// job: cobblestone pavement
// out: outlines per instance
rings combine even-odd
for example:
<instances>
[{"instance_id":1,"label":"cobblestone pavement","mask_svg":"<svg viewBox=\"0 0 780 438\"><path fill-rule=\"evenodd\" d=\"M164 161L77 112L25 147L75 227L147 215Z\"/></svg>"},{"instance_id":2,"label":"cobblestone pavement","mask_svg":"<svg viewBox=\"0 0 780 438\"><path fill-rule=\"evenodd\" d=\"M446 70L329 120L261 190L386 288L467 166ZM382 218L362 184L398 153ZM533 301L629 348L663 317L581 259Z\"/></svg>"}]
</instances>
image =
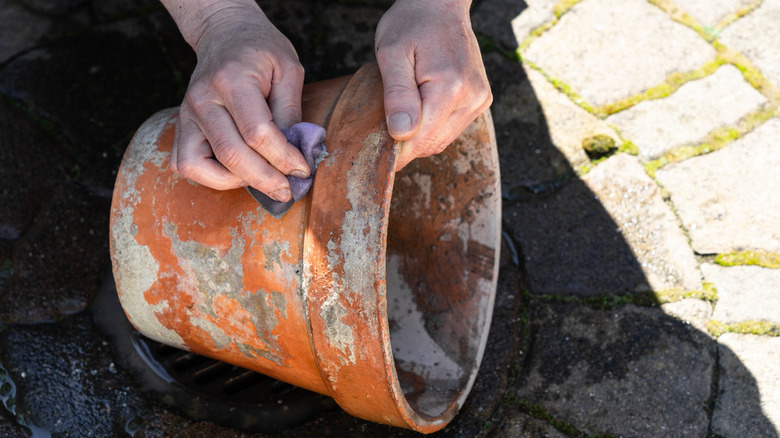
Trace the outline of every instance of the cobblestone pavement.
<instances>
[{"instance_id":1,"label":"cobblestone pavement","mask_svg":"<svg viewBox=\"0 0 780 438\"><path fill-rule=\"evenodd\" d=\"M504 241L495 316L483 368L465 408L439 436L554 437L605 436L644 437L777 437L780 429L780 86L780 0L475 0L471 13L495 95L493 108L501 162L504 205ZM0 0L0 400L0 436L259 436L183 416L140 389L93 320L92 304L108 267L107 224L113 180L125 145L146 116L180 102L195 60L163 9L152 0ZM347 73L373 58L371 37L378 19L391 1L263 1L267 14L294 43L312 81ZM285 436L411 436L416 434L355 419L335 409L281 434Z\"/></svg>"}]
</instances>

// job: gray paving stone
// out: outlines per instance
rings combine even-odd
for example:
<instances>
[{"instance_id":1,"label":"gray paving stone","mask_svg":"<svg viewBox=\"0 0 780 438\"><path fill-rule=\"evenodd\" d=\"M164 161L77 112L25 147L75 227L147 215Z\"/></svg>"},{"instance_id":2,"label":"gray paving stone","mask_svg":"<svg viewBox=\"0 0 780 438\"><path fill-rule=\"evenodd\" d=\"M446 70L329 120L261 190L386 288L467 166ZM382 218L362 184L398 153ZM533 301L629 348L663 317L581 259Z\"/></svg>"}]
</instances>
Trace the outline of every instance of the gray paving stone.
<instances>
[{"instance_id":1,"label":"gray paving stone","mask_svg":"<svg viewBox=\"0 0 780 438\"><path fill-rule=\"evenodd\" d=\"M583 148L583 141L593 136L605 136L611 138L618 146L622 141L613 129L609 127L606 123L575 104L566 96L555 89L543 75L534 69L525 67L526 72L542 109L553 145L564 155L572 168L577 169L590 161Z\"/></svg>"},{"instance_id":2,"label":"gray paving stone","mask_svg":"<svg viewBox=\"0 0 780 438\"><path fill-rule=\"evenodd\" d=\"M528 415L516 408L506 410L507 411L492 431L489 436L496 438L565 438L567 436L548 423Z\"/></svg>"},{"instance_id":3,"label":"gray paving stone","mask_svg":"<svg viewBox=\"0 0 780 438\"><path fill-rule=\"evenodd\" d=\"M10 58L36 46L47 42L84 27L89 22L89 17L86 11L77 11L61 18L57 19L35 12L13 0L0 0L0 52L0 63L6 62Z\"/></svg>"},{"instance_id":4,"label":"gray paving stone","mask_svg":"<svg viewBox=\"0 0 780 438\"><path fill-rule=\"evenodd\" d=\"M723 267L711 264L703 264L701 268L706 280L712 282L717 289L719 298L712 318L725 323L761 320L780 324L780 270L764 268L756 266L745 266Z\"/></svg>"},{"instance_id":5,"label":"gray paving stone","mask_svg":"<svg viewBox=\"0 0 780 438\"><path fill-rule=\"evenodd\" d=\"M712 431L716 436L733 437L777 437L780 433L780 375L777 371L777 365L780 361L780 338L775 337L735 334L723 334L718 340L720 374L719 383L719 392L712 418Z\"/></svg>"},{"instance_id":6,"label":"gray paving stone","mask_svg":"<svg viewBox=\"0 0 780 438\"><path fill-rule=\"evenodd\" d=\"M73 171L74 160L65 153L61 145L28 117L0 98L0 162L2 166L0 179L0 239L16 239L20 237L34 217L40 203L55 186L64 182Z\"/></svg>"},{"instance_id":7,"label":"gray paving stone","mask_svg":"<svg viewBox=\"0 0 780 438\"><path fill-rule=\"evenodd\" d=\"M696 299L685 299L678 301L661 305L661 308L666 314L676 318L684 323L689 324L703 333L708 333L707 328L707 322L711 319L713 311L712 306L709 302Z\"/></svg>"},{"instance_id":8,"label":"gray paving stone","mask_svg":"<svg viewBox=\"0 0 780 438\"><path fill-rule=\"evenodd\" d=\"M674 147L701 142L709 132L721 126L734 124L748 113L757 109L768 100L749 85L737 68L727 64L708 77L687 83L670 96L660 100L644 101L628 109L610 116L606 121L617 126L624 137L632 141L638 146L641 156L645 159L654 159Z\"/></svg>"},{"instance_id":9,"label":"gray paving stone","mask_svg":"<svg viewBox=\"0 0 780 438\"><path fill-rule=\"evenodd\" d=\"M658 308L626 306L600 310L572 304L538 304L532 304L531 332L534 336L522 377L515 392L517 399L540 404L553 418L571 425L586 434L609 434L614 436L699 437L706 435L708 426L707 408L715 363L715 343L706 335L692 327L666 315Z\"/></svg>"},{"instance_id":10,"label":"gray paving stone","mask_svg":"<svg viewBox=\"0 0 780 438\"><path fill-rule=\"evenodd\" d=\"M780 20L780 2L770 0L762 1L761 6L741 19L726 28L720 36L720 41L728 46L741 52L751 60L774 85L780 87L780 47L777 43L780 38L780 27L776 25Z\"/></svg>"},{"instance_id":11,"label":"gray paving stone","mask_svg":"<svg viewBox=\"0 0 780 438\"><path fill-rule=\"evenodd\" d=\"M100 283L100 277L109 264L107 239L109 204L108 200L96 198L88 195L82 188L70 184L59 187L51 192L26 234L15 244L12 258L12 275L7 280L0 291L0 320L7 324L32 323L45 321L80 312L85 309Z\"/></svg>"},{"instance_id":12,"label":"gray paving stone","mask_svg":"<svg viewBox=\"0 0 780 438\"><path fill-rule=\"evenodd\" d=\"M534 29L555 18L554 9L557 0L483 0L475 9L472 14L472 24L475 31L489 37L496 43L506 49L514 50Z\"/></svg>"},{"instance_id":13,"label":"gray paving stone","mask_svg":"<svg viewBox=\"0 0 780 438\"><path fill-rule=\"evenodd\" d=\"M350 6L337 4L332 4L325 9L323 21L324 25L323 30L324 43L322 49L324 53L322 68L329 71L331 75L342 74L351 74L364 64L370 62L375 62L374 47L374 38L377 23L384 14L385 10L379 7Z\"/></svg>"},{"instance_id":14,"label":"gray paving stone","mask_svg":"<svg viewBox=\"0 0 780 438\"><path fill-rule=\"evenodd\" d=\"M650 290L647 280L631 248L619 231L618 226L591 190L580 179L572 179L559 189L533 194L524 194L514 203L505 202L503 215L507 231L516 239L521 265L525 269L529 291L533 294L588 297L607 295L625 295Z\"/></svg>"},{"instance_id":15,"label":"gray paving stone","mask_svg":"<svg viewBox=\"0 0 780 438\"><path fill-rule=\"evenodd\" d=\"M146 27L143 21L134 18L91 29L87 32L63 39L45 48L32 51L6 65L0 72L0 92L10 95L47 122L72 146L72 152L81 161L81 179L110 192L121 157L131 136L145 119L160 109L180 104L181 97L167 58L156 38Z\"/></svg>"},{"instance_id":16,"label":"gray paving stone","mask_svg":"<svg viewBox=\"0 0 780 438\"><path fill-rule=\"evenodd\" d=\"M12 0L0 0L0 8L3 12L0 15L0 27L2 38L0 38L0 63L4 62L14 55L35 45L46 32L51 23L51 20L33 13L26 8Z\"/></svg>"},{"instance_id":17,"label":"gray paving stone","mask_svg":"<svg viewBox=\"0 0 780 438\"><path fill-rule=\"evenodd\" d=\"M495 99L491 109L493 115L502 174L502 189L506 198L515 198L520 192L544 190L544 186L552 184L564 177L574 174L569 161L553 143L548 122L539 97L530 82L524 68L519 62L507 59L494 51L484 55L485 65Z\"/></svg>"},{"instance_id":18,"label":"gray paving stone","mask_svg":"<svg viewBox=\"0 0 780 438\"><path fill-rule=\"evenodd\" d=\"M618 154L603 162L587 175L583 179L618 226L619 231L631 248L652 289L657 291L673 289L696 290L701 288L701 281L694 255L673 214L663 200L657 184L648 177L637 158L626 154Z\"/></svg>"},{"instance_id":19,"label":"gray paving stone","mask_svg":"<svg viewBox=\"0 0 780 438\"><path fill-rule=\"evenodd\" d=\"M706 26L713 27L719 24L730 15L749 7L755 0L675 0L674 4L678 6L698 21L701 25Z\"/></svg>"},{"instance_id":20,"label":"gray paving stone","mask_svg":"<svg viewBox=\"0 0 780 438\"><path fill-rule=\"evenodd\" d=\"M558 24L535 41L524 51L523 56L538 65L555 78L567 83L588 102L594 105L603 105L638 93L663 81L670 73L693 70L715 57L714 49L692 30L672 20L658 8L643 0L589 0L580 3L564 14Z\"/></svg>"},{"instance_id":21,"label":"gray paving stone","mask_svg":"<svg viewBox=\"0 0 780 438\"><path fill-rule=\"evenodd\" d=\"M0 334L2 361L17 387L17 413L23 415L29 422L54 436L116 436L122 433L130 420L143 409L145 404L138 389L132 389L130 377L113 363L109 345L96 330L90 314L82 314L54 324L12 327Z\"/></svg>"},{"instance_id":22,"label":"gray paving stone","mask_svg":"<svg viewBox=\"0 0 780 438\"><path fill-rule=\"evenodd\" d=\"M659 182L671 192L671 199L684 225L687 229L695 251L702 254L723 253L745 250L762 250L780 253L780 196L780 177L776 171L780 166L780 150L777 146L777 140L780 136L780 119L772 119L742 138L711 154L696 157L660 169L656 174Z\"/></svg>"}]
</instances>

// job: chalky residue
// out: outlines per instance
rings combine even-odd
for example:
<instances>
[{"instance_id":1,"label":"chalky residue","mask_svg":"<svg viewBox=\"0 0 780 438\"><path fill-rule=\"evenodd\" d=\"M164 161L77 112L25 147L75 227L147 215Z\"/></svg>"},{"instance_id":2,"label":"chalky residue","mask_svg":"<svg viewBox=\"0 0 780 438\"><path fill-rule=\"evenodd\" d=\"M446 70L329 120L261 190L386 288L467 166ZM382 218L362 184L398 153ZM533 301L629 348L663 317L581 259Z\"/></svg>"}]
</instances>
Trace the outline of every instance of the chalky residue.
<instances>
[{"instance_id":1,"label":"chalky residue","mask_svg":"<svg viewBox=\"0 0 780 438\"><path fill-rule=\"evenodd\" d=\"M280 308L280 312L285 316L286 312L283 295L279 292L266 293L262 288L252 293L243 290L243 267L241 261L245 247L244 242L236 229L230 230L231 246L224 255L219 250L194 241L181 241L175 225L166 222L164 229L182 266L189 275L200 295L198 299L199 311L215 319L226 317L215 311L215 302L218 297L238 301L243 309L250 313L256 333L244 333L229 340L235 343L241 352L249 357L263 357L279 364L283 363L283 357L277 353L282 350L277 342L277 337L273 332L279 322L274 312L274 307ZM223 331L205 329L215 340L215 346L221 349L226 347L225 340L221 335ZM268 347L262 350L251 346L243 340L249 341L255 335ZM223 321L222 325L242 326L242 321L236 321L234 325ZM233 316L237 318L243 317L240 313Z\"/></svg>"},{"instance_id":2,"label":"chalky residue","mask_svg":"<svg viewBox=\"0 0 780 438\"><path fill-rule=\"evenodd\" d=\"M361 151L346 175L347 187L347 199L353 208L344 213L339 243L331 239L328 243L328 262L332 277L329 295L321 309L320 316L327 322L326 337L329 343L342 353L341 360L343 364L356 364L353 329L342 320L348 312L341 300L346 299L351 306L361 309L372 309L376 308L375 281L378 277L378 246L382 244L383 217L381 203L375 202L366 202L366 189L376 185L367 179L374 173L365 169L373 169L377 149L382 147L388 137L384 129L372 133L364 140ZM371 333L378 333L374 315L359 315L368 324ZM335 269L340 264L343 268L343 277L338 274ZM385 280L383 271L380 279Z\"/></svg>"},{"instance_id":3,"label":"chalky residue","mask_svg":"<svg viewBox=\"0 0 780 438\"><path fill-rule=\"evenodd\" d=\"M132 324L151 337L164 343L182 348L185 342L176 332L167 328L161 324L155 315L164 312L169 306L167 299L152 306L144 299L144 295L156 281L159 267L147 246L138 244L135 237L138 231L133 219L134 208L140 201L140 196L135 187L138 177L144 172L144 163L148 161L160 167L168 154L157 151L157 140L167 124L176 122L171 117L175 110L167 110L155 114L134 137L134 146L128 150L121 174L121 185L124 189L118 196L125 204L120 207L114 206L116 213L111 232L112 255L117 260L114 264L114 277L119 291L124 291L118 296Z\"/></svg>"}]
</instances>

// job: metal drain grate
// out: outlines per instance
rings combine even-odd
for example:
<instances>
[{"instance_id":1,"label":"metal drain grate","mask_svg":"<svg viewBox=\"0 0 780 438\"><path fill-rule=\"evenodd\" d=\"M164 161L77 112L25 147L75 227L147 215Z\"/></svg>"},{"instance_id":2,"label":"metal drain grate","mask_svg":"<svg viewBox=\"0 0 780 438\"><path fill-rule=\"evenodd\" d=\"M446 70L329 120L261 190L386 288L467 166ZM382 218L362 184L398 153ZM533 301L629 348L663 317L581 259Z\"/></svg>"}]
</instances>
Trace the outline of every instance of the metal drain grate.
<instances>
[{"instance_id":1,"label":"metal drain grate","mask_svg":"<svg viewBox=\"0 0 780 438\"><path fill-rule=\"evenodd\" d=\"M256 406L285 404L303 398L310 398L313 393L293 385L282 382L256 372L190 352L184 351L152 340L141 335L136 332L137 340L145 345L144 351L164 369L170 378L187 387L197 390L200 394L231 403L251 404Z\"/></svg>"},{"instance_id":2,"label":"metal drain grate","mask_svg":"<svg viewBox=\"0 0 780 438\"><path fill-rule=\"evenodd\" d=\"M255 432L273 433L296 426L308 420L320 412L337 407L333 399L240 367L163 344L145 337L133 329L131 337L135 352L143 361L124 361L135 375L142 374L146 376L140 378L145 389L157 394L163 403L174 408L190 418L209 421L229 427ZM144 370L138 369L140 363L144 364ZM157 376L150 379L150 372Z\"/></svg>"},{"instance_id":3,"label":"metal drain grate","mask_svg":"<svg viewBox=\"0 0 780 438\"><path fill-rule=\"evenodd\" d=\"M99 291L92 303L92 309L95 321L104 333L110 337L118 364L130 373L145 391L152 394L155 399L192 419L209 421L225 426L252 432L273 433L299 425L324 411L338 407L333 399L274 379L267 376L213 359L165 345L145 337L135 330L127 319L118 299L112 275L107 274Z\"/></svg>"}]
</instances>

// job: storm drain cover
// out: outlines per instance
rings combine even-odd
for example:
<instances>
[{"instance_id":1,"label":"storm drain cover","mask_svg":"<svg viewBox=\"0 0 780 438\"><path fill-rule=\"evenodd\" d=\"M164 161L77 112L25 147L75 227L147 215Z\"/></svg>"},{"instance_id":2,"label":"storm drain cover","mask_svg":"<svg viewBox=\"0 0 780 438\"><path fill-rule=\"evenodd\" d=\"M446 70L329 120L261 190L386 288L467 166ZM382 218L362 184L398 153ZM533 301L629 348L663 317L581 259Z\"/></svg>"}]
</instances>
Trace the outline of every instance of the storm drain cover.
<instances>
[{"instance_id":1,"label":"storm drain cover","mask_svg":"<svg viewBox=\"0 0 780 438\"><path fill-rule=\"evenodd\" d=\"M333 399L274 379L264 375L210 358L162 344L138 333L128 321L116 295L113 279L109 274L92 306L96 322L111 339L119 364L133 375L143 388L162 402L192 419L210 421L225 426L249 431L270 433L280 431L301 424L322 411L333 409L337 406Z\"/></svg>"}]
</instances>

